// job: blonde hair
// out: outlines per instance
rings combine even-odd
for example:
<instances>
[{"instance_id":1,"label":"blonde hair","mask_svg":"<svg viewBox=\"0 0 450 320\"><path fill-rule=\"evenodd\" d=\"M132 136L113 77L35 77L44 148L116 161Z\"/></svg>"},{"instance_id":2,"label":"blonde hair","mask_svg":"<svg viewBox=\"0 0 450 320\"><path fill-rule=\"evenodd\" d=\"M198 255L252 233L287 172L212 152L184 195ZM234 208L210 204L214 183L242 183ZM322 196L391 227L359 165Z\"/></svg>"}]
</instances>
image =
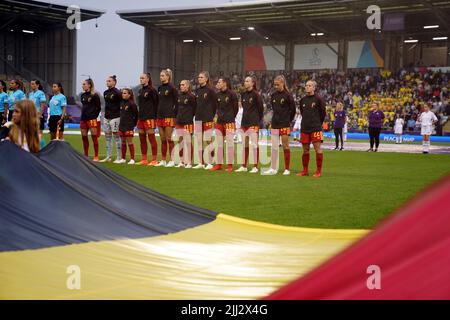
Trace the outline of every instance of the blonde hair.
<instances>
[{"instance_id":1,"label":"blonde hair","mask_svg":"<svg viewBox=\"0 0 450 320\"><path fill-rule=\"evenodd\" d=\"M88 79L85 80L85 81L90 87L90 93L93 94L95 93L95 88L93 80L90 78ZM111 77L111 78L115 80L115 79Z\"/></svg>"},{"instance_id":2,"label":"blonde hair","mask_svg":"<svg viewBox=\"0 0 450 320\"><path fill-rule=\"evenodd\" d=\"M185 80L181 80L180 83L181 85L181 83L185 83L188 89L188 92L192 91L191 90L191 82L189 80L183 79Z\"/></svg>"},{"instance_id":3,"label":"blonde hair","mask_svg":"<svg viewBox=\"0 0 450 320\"><path fill-rule=\"evenodd\" d=\"M275 77L274 81L281 81L283 84L283 90L287 91L288 93L289 91L289 90L286 83L286 79L285 79L284 75L279 75Z\"/></svg>"},{"instance_id":4,"label":"blonde hair","mask_svg":"<svg viewBox=\"0 0 450 320\"><path fill-rule=\"evenodd\" d=\"M309 82L313 84L314 88L317 88L317 82L314 80L309 80L305 83L308 83Z\"/></svg>"},{"instance_id":5,"label":"blonde hair","mask_svg":"<svg viewBox=\"0 0 450 320\"><path fill-rule=\"evenodd\" d=\"M13 142L21 147L23 147L25 140L31 153L36 153L40 150L39 137L39 123L36 106L33 101L29 100L21 100L15 104L14 108L20 109L21 116L20 125L14 124L10 127L9 137Z\"/></svg>"},{"instance_id":6,"label":"blonde hair","mask_svg":"<svg viewBox=\"0 0 450 320\"><path fill-rule=\"evenodd\" d=\"M168 69L163 69L161 72L165 74L169 77L169 83L172 82L173 73L171 69L167 68Z\"/></svg>"},{"instance_id":7,"label":"blonde hair","mask_svg":"<svg viewBox=\"0 0 450 320\"><path fill-rule=\"evenodd\" d=\"M200 74L205 76L207 79L206 84L207 86L210 85L210 75L208 71L202 71L198 74L200 75Z\"/></svg>"},{"instance_id":8,"label":"blonde hair","mask_svg":"<svg viewBox=\"0 0 450 320\"><path fill-rule=\"evenodd\" d=\"M343 110L343 106L342 102L338 102L336 105L336 110L339 108Z\"/></svg>"}]
</instances>

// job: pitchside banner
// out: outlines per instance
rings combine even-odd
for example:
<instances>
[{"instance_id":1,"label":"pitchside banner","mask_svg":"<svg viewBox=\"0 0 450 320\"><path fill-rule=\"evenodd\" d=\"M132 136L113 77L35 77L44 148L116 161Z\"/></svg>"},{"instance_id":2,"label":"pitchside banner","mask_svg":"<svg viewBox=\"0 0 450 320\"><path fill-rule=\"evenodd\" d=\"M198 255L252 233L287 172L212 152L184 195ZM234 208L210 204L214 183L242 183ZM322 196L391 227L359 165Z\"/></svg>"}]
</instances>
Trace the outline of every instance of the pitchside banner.
<instances>
[{"instance_id":1,"label":"pitchside banner","mask_svg":"<svg viewBox=\"0 0 450 320\"><path fill-rule=\"evenodd\" d=\"M403 142L423 142L423 137L419 135L408 135L406 134L402 136ZM369 140L369 135L366 133L348 133L347 136L348 139L363 140ZM430 136L431 142L450 142L450 136ZM395 141L396 135L394 134L385 134L381 133L380 136L380 141ZM336 138L333 132L324 132L323 136L326 138L332 139Z\"/></svg>"},{"instance_id":2,"label":"pitchside banner","mask_svg":"<svg viewBox=\"0 0 450 320\"><path fill-rule=\"evenodd\" d=\"M285 70L285 45L280 45L278 46L257 46L249 47L245 48L245 71L256 71L279 70Z\"/></svg>"},{"instance_id":3,"label":"pitchside banner","mask_svg":"<svg viewBox=\"0 0 450 320\"><path fill-rule=\"evenodd\" d=\"M328 44L322 43L320 44L313 44L295 45L294 50L294 69L297 70L329 69L336 69L337 67L338 58L336 53L338 50L338 43L330 43ZM332 47L335 51L335 52L331 49Z\"/></svg>"},{"instance_id":4,"label":"pitchside banner","mask_svg":"<svg viewBox=\"0 0 450 320\"><path fill-rule=\"evenodd\" d=\"M365 41L350 41L348 45L347 68L380 68L384 67L384 57L385 49L384 42L380 40L376 41L367 40Z\"/></svg>"}]
</instances>

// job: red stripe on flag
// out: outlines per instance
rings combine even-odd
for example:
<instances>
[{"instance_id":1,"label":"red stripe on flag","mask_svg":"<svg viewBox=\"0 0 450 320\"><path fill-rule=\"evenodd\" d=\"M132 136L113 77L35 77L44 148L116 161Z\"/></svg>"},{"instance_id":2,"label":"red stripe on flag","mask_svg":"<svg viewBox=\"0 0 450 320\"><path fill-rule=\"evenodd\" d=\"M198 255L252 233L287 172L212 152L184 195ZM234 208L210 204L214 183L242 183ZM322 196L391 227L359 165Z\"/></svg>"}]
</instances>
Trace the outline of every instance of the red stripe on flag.
<instances>
[{"instance_id":1,"label":"red stripe on flag","mask_svg":"<svg viewBox=\"0 0 450 320\"><path fill-rule=\"evenodd\" d=\"M434 186L419 194L396 213L368 235L343 252L308 274L271 294L266 299L416 299L450 299L450 176L448 176Z\"/></svg>"},{"instance_id":2,"label":"red stripe on flag","mask_svg":"<svg viewBox=\"0 0 450 320\"><path fill-rule=\"evenodd\" d=\"M247 47L245 50L245 70L248 71L260 71L267 70L266 64L262 47Z\"/></svg>"}]
</instances>

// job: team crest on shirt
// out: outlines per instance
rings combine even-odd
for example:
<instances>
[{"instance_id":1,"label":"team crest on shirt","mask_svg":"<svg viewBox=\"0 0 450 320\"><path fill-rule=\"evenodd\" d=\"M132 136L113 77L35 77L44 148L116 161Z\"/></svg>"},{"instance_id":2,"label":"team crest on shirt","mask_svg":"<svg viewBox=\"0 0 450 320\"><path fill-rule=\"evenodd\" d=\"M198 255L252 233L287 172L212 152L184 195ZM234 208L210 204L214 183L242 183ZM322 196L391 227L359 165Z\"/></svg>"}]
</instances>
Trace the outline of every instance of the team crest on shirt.
<instances>
[{"instance_id":1,"label":"team crest on shirt","mask_svg":"<svg viewBox=\"0 0 450 320\"><path fill-rule=\"evenodd\" d=\"M252 103L253 102L253 98L250 98L249 101L249 103Z\"/></svg>"},{"instance_id":2,"label":"team crest on shirt","mask_svg":"<svg viewBox=\"0 0 450 320\"><path fill-rule=\"evenodd\" d=\"M169 94L169 90L166 90L164 94L166 95L164 96L168 96Z\"/></svg>"},{"instance_id":3,"label":"team crest on shirt","mask_svg":"<svg viewBox=\"0 0 450 320\"><path fill-rule=\"evenodd\" d=\"M114 99L114 95L113 93L110 97L111 101L112 100Z\"/></svg>"},{"instance_id":4,"label":"team crest on shirt","mask_svg":"<svg viewBox=\"0 0 450 320\"><path fill-rule=\"evenodd\" d=\"M226 103L228 103L229 99L229 97L226 97L225 100Z\"/></svg>"},{"instance_id":5,"label":"team crest on shirt","mask_svg":"<svg viewBox=\"0 0 450 320\"><path fill-rule=\"evenodd\" d=\"M145 92L144 97L147 98L148 96L148 92Z\"/></svg>"},{"instance_id":6,"label":"team crest on shirt","mask_svg":"<svg viewBox=\"0 0 450 320\"><path fill-rule=\"evenodd\" d=\"M58 101L56 99L54 102L55 107L56 106L58 105Z\"/></svg>"},{"instance_id":7,"label":"team crest on shirt","mask_svg":"<svg viewBox=\"0 0 450 320\"><path fill-rule=\"evenodd\" d=\"M284 104L284 100L285 101L283 97L280 102L280 104Z\"/></svg>"},{"instance_id":8,"label":"team crest on shirt","mask_svg":"<svg viewBox=\"0 0 450 320\"><path fill-rule=\"evenodd\" d=\"M275 98L274 100L271 102L275 104L276 102Z\"/></svg>"},{"instance_id":9,"label":"team crest on shirt","mask_svg":"<svg viewBox=\"0 0 450 320\"><path fill-rule=\"evenodd\" d=\"M208 98L207 97L207 93L204 93L203 96L204 99Z\"/></svg>"},{"instance_id":10,"label":"team crest on shirt","mask_svg":"<svg viewBox=\"0 0 450 320\"><path fill-rule=\"evenodd\" d=\"M311 105L312 108L315 108L316 105L314 101Z\"/></svg>"},{"instance_id":11,"label":"team crest on shirt","mask_svg":"<svg viewBox=\"0 0 450 320\"><path fill-rule=\"evenodd\" d=\"M90 96L88 99L88 102L91 102L92 98Z\"/></svg>"},{"instance_id":12,"label":"team crest on shirt","mask_svg":"<svg viewBox=\"0 0 450 320\"><path fill-rule=\"evenodd\" d=\"M184 104L187 104L188 103L188 99L187 98L184 100Z\"/></svg>"}]
</instances>

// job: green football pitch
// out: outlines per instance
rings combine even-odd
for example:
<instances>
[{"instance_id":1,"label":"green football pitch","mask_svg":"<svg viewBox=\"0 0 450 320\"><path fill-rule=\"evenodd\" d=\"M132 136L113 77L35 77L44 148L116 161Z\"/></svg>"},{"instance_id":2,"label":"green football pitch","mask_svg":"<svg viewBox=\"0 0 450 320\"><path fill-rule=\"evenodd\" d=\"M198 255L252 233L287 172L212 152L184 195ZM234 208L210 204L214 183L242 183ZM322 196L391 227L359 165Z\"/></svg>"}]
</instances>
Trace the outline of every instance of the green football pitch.
<instances>
[{"instance_id":1,"label":"green football pitch","mask_svg":"<svg viewBox=\"0 0 450 320\"><path fill-rule=\"evenodd\" d=\"M263 176L259 174L216 172L177 168L166 168L107 163L102 165L142 185L164 194L189 203L218 212L254 220L283 225L322 228L370 229L419 192L440 178L450 173L450 156L435 154L372 153L349 151L325 151L323 175L320 179L310 177L298 177L294 174L301 170L301 148L291 148L291 176ZM81 136L77 135L66 135L65 140L78 151L82 152ZM136 161L141 159L139 140L135 137ZM105 156L105 141L103 136L100 140L100 158ZM310 171L315 172L315 155L311 154ZM92 142L90 138L90 154L93 155ZM283 165L281 150L280 160Z\"/></svg>"}]
</instances>

